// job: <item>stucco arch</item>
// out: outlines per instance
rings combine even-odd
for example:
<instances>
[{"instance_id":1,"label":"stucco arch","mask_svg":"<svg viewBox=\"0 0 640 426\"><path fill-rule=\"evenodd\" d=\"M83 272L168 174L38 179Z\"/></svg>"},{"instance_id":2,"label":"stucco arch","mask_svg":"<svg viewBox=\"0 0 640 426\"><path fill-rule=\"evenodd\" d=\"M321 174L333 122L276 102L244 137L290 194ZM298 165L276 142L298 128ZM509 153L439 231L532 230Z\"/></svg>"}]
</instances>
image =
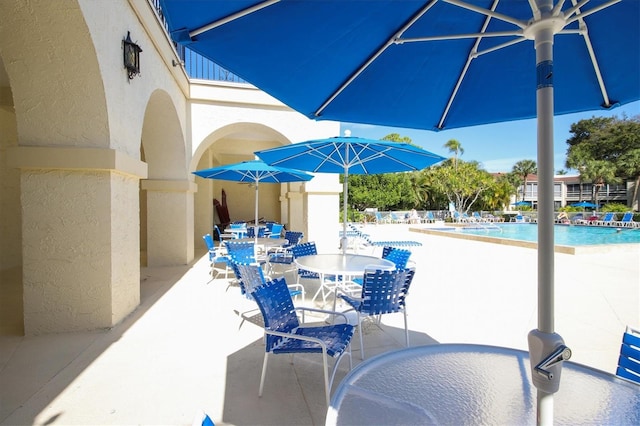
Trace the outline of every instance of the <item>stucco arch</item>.
<instances>
[{"instance_id":1,"label":"stucco arch","mask_svg":"<svg viewBox=\"0 0 640 426\"><path fill-rule=\"evenodd\" d=\"M195 190L195 186L188 177L187 166L186 143L176 108L171 97L165 91L158 89L151 94L144 115L141 142L141 157L147 164L149 178L141 182L140 201L140 247L142 263L148 265L160 265L183 264L193 259L192 219L193 199L192 195Z\"/></svg>"},{"instance_id":2,"label":"stucco arch","mask_svg":"<svg viewBox=\"0 0 640 426\"><path fill-rule=\"evenodd\" d=\"M42 2L27 8L22 1L0 1L0 16L4 16L0 31L0 54L3 58L12 88L20 145L46 145L96 147L109 147L109 133L105 92L96 53L89 30L77 0Z\"/></svg>"},{"instance_id":3,"label":"stucco arch","mask_svg":"<svg viewBox=\"0 0 640 426\"><path fill-rule=\"evenodd\" d=\"M260 123L248 122L237 122L219 128L213 131L196 146L190 169L191 171L255 159L254 151L291 143L280 131ZM196 242L203 234L211 232L213 222L219 223L212 202L213 198L220 200L222 188L227 194L227 202L233 220L251 220L254 216L254 206L253 202L255 195L254 189L245 184L205 179L193 176L198 188L195 199L195 236ZM271 220L282 221L280 200L281 185L265 184L260 186L259 207L260 216Z\"/></svg>"},{"instance_id":4,"label":"stucco arch","mask_svg":"<svg viewBox=\"0 0 640 426\"><path fill-rule=\"evenodd\" d=\"M213 154L216 165L227 164L236 161L224 161L234 156L251 157L250 160L254 157L253 152L258 150L270 148L276 146L290 144L291 142L280 132L264 124L251 122L239 122L227 125L213 131L197 145L195 151L191 160L190 171L194 171L198 169L202 158L208 150L213 149ZM213 167L213 165L207 167Z\"/></svg>"},{"instance_id":5,"label":"stucco arch","mask_svg":"<svg viewBox=\"0 0 640 426\"><path fill-rule=\"evenodd\" d=\"M185 139L174 103L167 92L157 89L150 96L144 115L141 143L144 149L145 160L148 166L148 179L169 179L182 180L187 178L187 161L185 145Z\"/></svg>"}]
</instances>

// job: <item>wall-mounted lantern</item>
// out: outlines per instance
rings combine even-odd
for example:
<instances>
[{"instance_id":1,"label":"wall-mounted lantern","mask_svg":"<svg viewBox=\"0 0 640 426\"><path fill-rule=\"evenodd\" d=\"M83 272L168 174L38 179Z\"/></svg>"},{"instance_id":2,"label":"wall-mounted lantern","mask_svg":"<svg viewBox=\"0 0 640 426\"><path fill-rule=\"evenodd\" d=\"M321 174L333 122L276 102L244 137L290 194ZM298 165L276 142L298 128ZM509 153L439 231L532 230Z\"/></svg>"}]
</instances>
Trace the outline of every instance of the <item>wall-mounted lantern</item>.
<instances>
[{"instance_id":1,"label":"wall-mounted lantern","mask_svg":"<svg viewBox=\"0 0 640 426\"><path fill-rule=\"evenodd\" d=\"M128 30L126 39L122 40L123 46L123 56L124 66L127 70L128 76L129 79L133 79L134 76L140 74L140 57L139 55L142 50L136 43L132 42L130 37L130 33Z\"/></svg>"}]
</instances>

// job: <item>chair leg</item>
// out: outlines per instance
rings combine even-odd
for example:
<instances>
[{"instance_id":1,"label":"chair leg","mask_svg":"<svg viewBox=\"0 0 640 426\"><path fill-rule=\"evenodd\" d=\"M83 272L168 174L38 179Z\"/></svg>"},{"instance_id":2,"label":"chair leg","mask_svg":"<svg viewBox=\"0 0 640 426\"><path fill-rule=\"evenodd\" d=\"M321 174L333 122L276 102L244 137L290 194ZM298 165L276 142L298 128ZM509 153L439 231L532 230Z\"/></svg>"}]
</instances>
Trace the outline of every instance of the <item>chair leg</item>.
<instances>
[{"instance_id":1,"label":"chair leg","mask_svg":"<svg viewBox=\"0 0 640 426\"><path fill-rule=\"evenodd\" d=\"M330 393L328 367L327 354L325 349L324 348L322 353L323 359L324 380L325 386L325 394L327 407L329 407L330 401ZM334 370L334 375L335 373L335 368ZM333 378L333 373L332 376Z\"/></svg>"},{"instance_id":2,"label":"chair leg","mask_svg":"<svg viewBox=\"0 0 640 426\"><path fill-rule=\"evenodd\" d=\"M405 339L406 347L409 347L409 337L408 328L407 317L406 306L404 310L403 308L404 319L405 333Z\"/></svg>"},{"instance_id":3,"label":"chair leg","mask_svg":"<svg viewBox=\"0 0 640 426\"><path fill-rule=\"evenodd\" d=\"M358 312L357 321L358 319L358 331L360 343L361 356L361 360L365 360L364 349L363 340L362 323L362 319L360 315L360 312Z\"/></svg>"},{"instance_id":4,"label":"chair leg","mask_svg":"<svg viewBox=\"0 0 640 426\"><path fill-rule=\"evenodd\" d=\"M259 391L259 397L261 397L263 393L263 388L266 374L266 370L268 361L268 358L269 352L265 352L265 356L264 358L260 384Z\"/></svg>"}]
</instances>

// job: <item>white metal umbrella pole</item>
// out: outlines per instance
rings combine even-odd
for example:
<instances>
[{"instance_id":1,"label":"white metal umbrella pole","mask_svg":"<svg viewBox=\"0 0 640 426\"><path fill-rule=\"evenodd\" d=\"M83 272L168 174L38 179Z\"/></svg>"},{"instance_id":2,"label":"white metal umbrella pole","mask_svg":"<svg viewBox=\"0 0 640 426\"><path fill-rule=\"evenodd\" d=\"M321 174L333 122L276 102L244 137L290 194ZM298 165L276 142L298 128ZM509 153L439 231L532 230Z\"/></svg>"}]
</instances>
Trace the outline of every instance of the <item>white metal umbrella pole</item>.
<instances>
[{"instance_id":1,"label":"white metal umbrella pole","mask_svg":"<svg viewBox=\"0 0 640 426\"><path fill-rule=\"evenodd\" d=\"M347 144L346 157L346 164L344 170L343 193L343 232L341 240L342 253L346 255L348 241L347 234L347 210L348 188L348 174L349 170L348 161L348 145Z\"/></svg>"},{"instance_id":2,"label":"white metal umbrella pole","mask_svg":"<svg viewBox=\"0 0 640 426\"><path fill-rule=\"evenodd\" d=\"M537 389L537 424L542 425L553 425L553 394L559 390L562 361L570 358L571 352L564 344L563 338L554 332L554 231L553 140L554 95L553 84L553 48L554 34L564 26L564 18L553 15L553 0L535 0L534 21L527 30L531 31L535 43L537 80L536 99L537 103L538 189L539 204L538 209L538 328L531 331L528 335L532 380Z\"/></svg>"},{"instance_id":3,"label":"white metal umbrella pole","mask_svg":"<svg viewBox=\"0 0 640 426\"><path fill-rule=\"evenodd\" d=\"M259 231L258 225L259 217L258 219L259 211L259 181L256 177L255 184L255 204L254 229L254 233L255 243L257 246L258 236L258 229Z\"/></svg>"}]
</instances>

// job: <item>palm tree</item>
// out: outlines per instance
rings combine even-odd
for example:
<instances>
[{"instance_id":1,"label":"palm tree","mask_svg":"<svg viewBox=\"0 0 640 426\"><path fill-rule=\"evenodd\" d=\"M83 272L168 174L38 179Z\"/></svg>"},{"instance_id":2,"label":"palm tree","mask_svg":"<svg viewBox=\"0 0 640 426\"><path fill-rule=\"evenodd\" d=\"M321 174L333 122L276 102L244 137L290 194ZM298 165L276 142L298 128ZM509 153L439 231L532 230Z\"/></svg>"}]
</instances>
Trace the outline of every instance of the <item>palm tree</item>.
<instances>
[{"instance_id":1,"label":"palm tree","mask_svg":"<svg viewBox=\"0 0 640 426\"><path fill-rule=\"evenodd\" d=\"M596 160L587 161L585 168L581 173L581 174L585 179L591 181L593 186L593 200L594 204L598 205L598 193L603 186L608 183L617 183L622 180L616 176L616 169L614 164L610 161Z\"/></svg>"},{"instance_id":2,"label":"palm tree","mask_svg":"<svg viewBox=\"0 0 640 426\"><path fill-rule=\"evenodd\" d=\"M537 174L537 163L533 160L522 160L513 165L512 173L522 178L523 185L522 200L524 202L527 184L527 179L528 175L533 174Z\"/></svg>"},{"instance_id":3,"label":"palm tree","mask_svg":"<svg viewBox=\"0 0 640 426\"><path fill-rule=\"evenodd\" d=\"M451 152L454 153L454 168L457 172L457 163L458 155L462 155L464 153L464 149L462 147L460 142L454 139L451 139L445 143L444 147L448 149L450 153Z\"/></svg>"}]
</instances>

